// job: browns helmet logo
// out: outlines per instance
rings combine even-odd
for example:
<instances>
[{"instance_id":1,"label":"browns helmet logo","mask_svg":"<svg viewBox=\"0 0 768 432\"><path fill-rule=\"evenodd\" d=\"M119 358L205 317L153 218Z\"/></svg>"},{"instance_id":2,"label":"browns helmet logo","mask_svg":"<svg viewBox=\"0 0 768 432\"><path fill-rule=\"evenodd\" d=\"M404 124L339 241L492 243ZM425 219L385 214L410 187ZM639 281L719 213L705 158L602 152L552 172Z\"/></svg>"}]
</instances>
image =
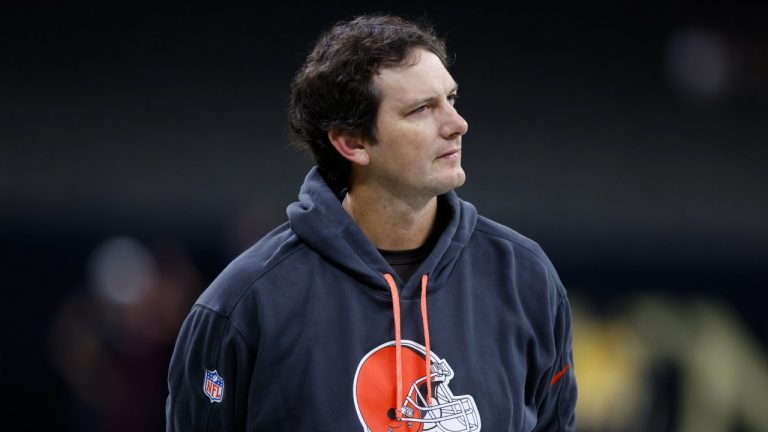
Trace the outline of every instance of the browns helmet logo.
<instances>
[{"instance_id":1,"label":"browns helmet logo","mask_svg":"<svg viewBox=\"0 0 768 432\"><path fill-rule=\"evenodd\" d=\"M397 389L395 366L396 358L395 341L388 342L372 350L361 360L355 375L353 390L356 409L364 432L420 432L425 431L468 432L481 431L480 419L473 396L454 396L448 385L455 374L446 361L431 353L431 369L432 400L428 403L427 380L425 373L426 350L422 345L406 340L402 340L402 389L405 395L396 395ZM401 420L396 419L397 409L400 404Z\"/></svg>"}]
</instances>

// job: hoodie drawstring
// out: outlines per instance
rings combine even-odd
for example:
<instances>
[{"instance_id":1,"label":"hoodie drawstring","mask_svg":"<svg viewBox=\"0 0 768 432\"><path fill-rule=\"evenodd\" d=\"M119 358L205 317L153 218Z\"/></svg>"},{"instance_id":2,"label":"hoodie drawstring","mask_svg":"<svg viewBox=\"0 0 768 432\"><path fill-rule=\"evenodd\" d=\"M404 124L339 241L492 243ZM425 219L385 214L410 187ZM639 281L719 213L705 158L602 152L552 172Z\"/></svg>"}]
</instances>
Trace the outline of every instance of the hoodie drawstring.
<instances>
[{"instance_id":1,"label":"hoodie drawstring","mask_svg":"<svg viewBox=\"0 0 768 432\"><path fill-rule=\"evenodd\" d=\"M427 385L427 405L431 406L432 394L431 371L431 353L429 332L427 310L427 302L426 297L428 281L428 276L424 274L421 280L421 311L424 333L426 354L425 355L426 359L425 364L425 373Z\"/></svg>"},{"instance_id":2,"label":"hoodie drawstring","mask_svg":"<svg viewBox=\"0 0 768 432\"><path fill-rule=\"evenodd\" d=\"M405 396L400 400L402 393L403 380L402 367L402 349L401 332L400 303L397 285L390 274L385 273L384 276L390 288L392 298L395 333L396 373L396 404L395 414L398 421L402 419L402 408ZM427 406L431 404L432 395L431 372L431 354L427 310L427 304L426 297L428 282L428 276L424 274L421 280L421 313L424 332L426 353L425 356L425 372L427 387Z\"/></svg>"}]
</instances>

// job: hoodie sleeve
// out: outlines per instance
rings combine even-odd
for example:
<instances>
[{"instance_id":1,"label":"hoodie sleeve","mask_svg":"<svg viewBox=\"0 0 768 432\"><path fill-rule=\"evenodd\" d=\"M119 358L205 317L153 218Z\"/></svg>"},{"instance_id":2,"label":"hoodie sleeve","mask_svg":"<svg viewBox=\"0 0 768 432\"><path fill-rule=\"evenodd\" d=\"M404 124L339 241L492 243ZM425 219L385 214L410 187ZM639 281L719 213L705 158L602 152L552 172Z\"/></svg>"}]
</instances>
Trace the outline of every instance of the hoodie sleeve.
<instances>
[{"instance_id":1,"label":"hoodie sleeve","mask_svg":"<svg viewBox=\"0 0 768 432\"><path fill-rule=\"evenodd\" d=\"M218 313L204 306L197 305L186 319L178 337L170 365L168 379L169 393L166 403L166 428L167 432L210 431L245 431L247 416L247 401L255 355L229 317Z\"/></svg>"},{"instance_id":2,"label":"hoodie sleeve","mask_svg":"<svg viewBox=\"0 0 768 432\"><path fill-rule=\"evenodd\" d=\"M548 383L538 410L538 422L535 431L562 431L571 432L575 430L575 408L577 397L577 388L573 366L571 313L567 297L563 294L558 305L553 329L557 352L555 363L547 375Z\"/></svg>"}]
</instances>

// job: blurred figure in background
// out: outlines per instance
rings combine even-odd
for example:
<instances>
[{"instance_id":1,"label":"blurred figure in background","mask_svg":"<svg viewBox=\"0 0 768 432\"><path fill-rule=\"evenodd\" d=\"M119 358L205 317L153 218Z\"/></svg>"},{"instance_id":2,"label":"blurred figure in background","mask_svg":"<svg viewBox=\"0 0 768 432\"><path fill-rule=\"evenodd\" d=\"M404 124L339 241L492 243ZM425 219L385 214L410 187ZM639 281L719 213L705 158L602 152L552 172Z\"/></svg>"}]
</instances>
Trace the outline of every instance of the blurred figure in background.
<instances>
[{"instance_id":1,"label":"blurred figure in background","mask_svg":"<svg viewBox=\"0 0 768 432\"><path fill-rule=\"evenodd\" d=\"M702 297L678 298L663 294L647 295L628 299L622 308L618 304L611 316L599 316L578 300L574 301L575 362L579 365L577 375L582 387L577 407L580 430L584 432L632 432L636 431L715 432L743 431L754 432L768 431L768 411L764 408L768 397L768 355L737 316L721 302Z\"/></svg>"},{"instance_id":2,"label":"blurred figure in background","mask_svg":"<svg viewBox=\"0 0 768 432\"><path fill-rule=\"evenodd\" d=\"M62 306L52 329L50 343L53 362L73 392L73 416L68 423L71 430L94 431L162 431L164 422L165 377L174 339L185 314L201 287L200 277L181 246L169 241L161 242L151 250L137 240L127 237L115 237L104 242L93 253L89 261L87 289L77 291Z\"/></svg>"}]
</instances>

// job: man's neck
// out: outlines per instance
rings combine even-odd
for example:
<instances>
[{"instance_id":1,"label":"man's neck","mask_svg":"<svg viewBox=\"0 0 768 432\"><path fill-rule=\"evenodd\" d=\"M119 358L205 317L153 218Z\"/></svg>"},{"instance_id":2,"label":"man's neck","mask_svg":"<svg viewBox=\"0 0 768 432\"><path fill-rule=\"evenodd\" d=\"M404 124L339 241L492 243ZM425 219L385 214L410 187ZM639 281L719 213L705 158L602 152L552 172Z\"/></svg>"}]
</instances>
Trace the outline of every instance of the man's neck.
<instances>
[{"instance_id":1,"label":"man's neck","mask_svg":"<svg viewBox=\"0 0 768 432\"><path fill-rule=\"evenodd\" d=\"M436 218L437 206L437 197L432 197L428 199L406 201L380 191L376 192L365 187L357 187L350 190L341 204L347 212L360 227L363 232L376 248L389 251L416 249L425 243L431 232Z\"/></svg>"}]
</instances>

